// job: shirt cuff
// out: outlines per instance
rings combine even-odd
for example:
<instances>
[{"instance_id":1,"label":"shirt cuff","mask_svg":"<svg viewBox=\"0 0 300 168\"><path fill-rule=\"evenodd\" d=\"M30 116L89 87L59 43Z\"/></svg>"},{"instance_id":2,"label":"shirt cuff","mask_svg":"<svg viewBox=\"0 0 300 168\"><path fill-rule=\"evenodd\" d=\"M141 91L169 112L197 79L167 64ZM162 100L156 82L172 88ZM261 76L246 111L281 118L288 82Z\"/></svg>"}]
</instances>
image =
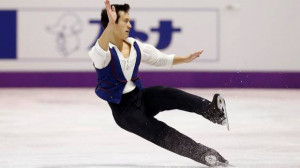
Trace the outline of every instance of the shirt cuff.
<instances>
[{"instance_id":1,"label":"shirt cuff","mask_svg":"<svg viewBox=\"0 0 300 168\"><path fill-rule=\"evenodd\" d=\"M107 51L103 50L100 46L98 42L98 41L97 39L95 46L96 49L100 55L106 55L109 51L110 50Z\"/></svg>"},{"instance_id":2,"label":"shirt cuff","mask_svg":"<svg viewBox=\"0 0 300 168\"><path fill-rule=\"evenodd\" d=\"M166 55L168 58L166 66L169 70L170 69L173 67L173 63L175 55L176 54L172 54L170 55Z\"/></svg>"}]
</instances>

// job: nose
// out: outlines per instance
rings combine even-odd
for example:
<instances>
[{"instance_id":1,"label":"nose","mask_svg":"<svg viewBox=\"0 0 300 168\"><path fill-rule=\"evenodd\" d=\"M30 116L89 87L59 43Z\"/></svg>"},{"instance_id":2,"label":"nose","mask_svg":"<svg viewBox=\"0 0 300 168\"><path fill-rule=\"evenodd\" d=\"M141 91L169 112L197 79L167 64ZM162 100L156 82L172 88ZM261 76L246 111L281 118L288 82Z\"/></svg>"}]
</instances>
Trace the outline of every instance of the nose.
<instances>
[{"instance_id":1,"label":"nose","mask_svg":"<svg viewBox=\"0 0 300 168\"><path fill-rule=\"evenodd\" d=\"M131 23L129 21L128 23L128 28L131 29L132 27Z\"/></svg>"}]
</instances>

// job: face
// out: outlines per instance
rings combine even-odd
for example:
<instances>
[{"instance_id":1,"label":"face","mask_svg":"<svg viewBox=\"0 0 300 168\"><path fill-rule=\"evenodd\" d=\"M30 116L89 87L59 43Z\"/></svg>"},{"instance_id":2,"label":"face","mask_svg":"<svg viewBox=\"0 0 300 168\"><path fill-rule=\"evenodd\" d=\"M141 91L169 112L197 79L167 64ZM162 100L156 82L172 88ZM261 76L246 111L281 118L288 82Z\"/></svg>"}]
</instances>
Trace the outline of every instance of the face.
<instances>
[{"instance_id":1,"label":"face","mask_svg":"<svg viewBox=\"0 0 300 168\"><path fill-rule=\"evenodd\" d=\"M127 37L128 39L129 33L131 28L130 19L129 13L125 13L124 11L119 11L120 18L119 19L117 24L116 25L116 30L115 35L119 38L123 39L124 41Z\"/></svg>"}]
</instances>

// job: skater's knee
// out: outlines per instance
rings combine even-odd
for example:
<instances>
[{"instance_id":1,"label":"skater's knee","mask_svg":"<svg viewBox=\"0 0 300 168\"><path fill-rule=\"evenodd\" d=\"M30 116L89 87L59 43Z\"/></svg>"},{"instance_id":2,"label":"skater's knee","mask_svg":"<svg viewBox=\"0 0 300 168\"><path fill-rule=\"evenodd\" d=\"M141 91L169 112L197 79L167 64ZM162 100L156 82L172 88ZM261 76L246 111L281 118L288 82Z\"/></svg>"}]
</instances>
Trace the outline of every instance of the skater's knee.
<instances>
[{"instance_id":1,"label":"skater's knee","mask_svg":"<svg viewBox=\"0 0 300 168\"><path fill-rule=\"evenodd\" d=\"M157 86L150 87L144 90L146 92L151 92L151 94L159 93L167 88L168 87L164 86L159 85Z\"/></svg>"},{"instance_id":2,"label":"skater's knee","mask_svg":"<svg viewBox=\"0 0 300 168\"><path fill-rule=\"evenodd\" d=\"M135 133L139 128L143 128L148 123L146 119L143 118L146 118L142 116L130 115L121 115L123 116L115 117L114 117L116 124L123 129L127 130L127 131Z\"/></svg>"},{"instance_id":3,"label":"skater's knee","mask_svg":"<svg viewBox=\"0 0 300 168\"><path fill-rule=\"evenodd\" d=\"M126 122L125 122L123 118L119 117L114 117L115 123L121 128L127 130Z\"/></svg>"},{"instance_id":4,"label":"skater's knee","mask_svg":"<svg viewBox=\"0 0 300 168\"><path fill-rule=\"evenodd\" d=\"M163 92L169 91L173 91L177 89L165 86L159 86L161 85L155 87L155 88L160 91Z\"/></svg>"}]
</instances>

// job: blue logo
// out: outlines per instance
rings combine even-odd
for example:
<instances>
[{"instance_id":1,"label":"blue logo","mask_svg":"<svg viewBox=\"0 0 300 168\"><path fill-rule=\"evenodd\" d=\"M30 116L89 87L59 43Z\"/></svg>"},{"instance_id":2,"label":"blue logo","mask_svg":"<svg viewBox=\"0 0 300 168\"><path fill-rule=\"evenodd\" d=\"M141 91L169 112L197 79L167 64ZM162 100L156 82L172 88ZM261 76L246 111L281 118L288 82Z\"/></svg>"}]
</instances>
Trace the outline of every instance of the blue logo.
<instances>
[{"instance_id":1,"label":"blue logo","mask_svg":"<svg viewBox=\"0 0 300 168\"><path fill-rule=\"evenodd\" d=\"M150 28L151 32L160 34L159 35L159 39L157 45L156 43L156 48L159 49L164 49L168 48L172 40L173 34L176 33L181 32L181 28L177 28L173 26L173 22L170 20L161 20L159 23L159 27L157 28ZM149 35L143 31L141 30L136 30L135 24L136 26L136 22L137 21L133 20L131 22L132 27L129 36L137 39L143 42L146 42L148 39ZM90 20L90 24L96 24L100 27L98 35L95 40L91 45L90 47L92 47L96 42L99 36L100 37L104 30L101 24L100 20Z\"/></svg>"}]
</instances>

